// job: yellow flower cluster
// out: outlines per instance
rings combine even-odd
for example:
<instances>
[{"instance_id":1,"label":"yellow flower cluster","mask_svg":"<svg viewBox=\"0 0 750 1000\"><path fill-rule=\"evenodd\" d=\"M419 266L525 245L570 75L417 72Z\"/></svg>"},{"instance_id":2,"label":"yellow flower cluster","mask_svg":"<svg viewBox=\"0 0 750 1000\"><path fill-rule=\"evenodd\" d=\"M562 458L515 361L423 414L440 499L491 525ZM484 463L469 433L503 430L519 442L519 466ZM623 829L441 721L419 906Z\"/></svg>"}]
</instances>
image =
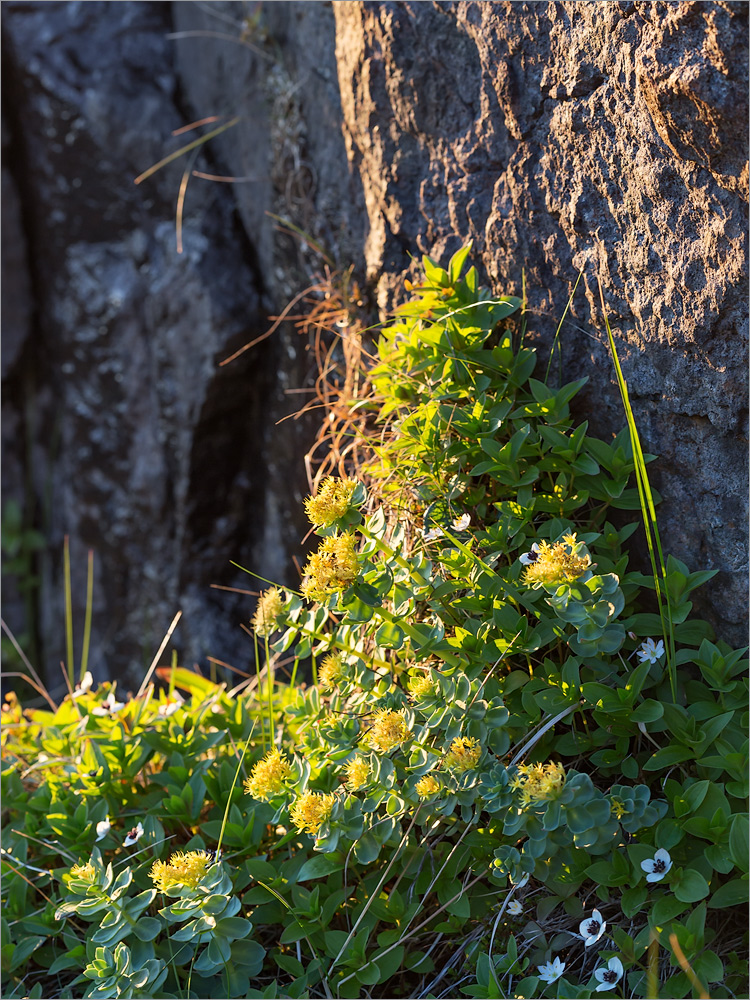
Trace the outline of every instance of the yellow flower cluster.
<instances>
[{"instance_id":1,"label":"yellow flower cluster","mask_svg":"<svg viewBox=\"0 0 750 1000\"><path fill-rule=\"evenodd\" d=\"M334 690L345 675L345 667L342 655L339 653L332 653L324 658L318 671L318 684L324 690Z\"/></svg>"},{"instance_id":2,"label":"yellow flower cluster","mask_svg":"<svg viewBox=\"0 0 750 1000\"><path fill-rule=\"evenodd\" d=\"M324 528L329 527L344 516L350 508L353 494L358 484L356 480L350 479L337 479L329 476L321 485L316 496L310 496L305 501L305 507L308 518L315 527Z\"/></svg>"},{"instance_id":3,"label":"yellow flower cluster","mask_svg":"<svg viewBox=\"0 0 750 1000\"><path fill-rule=\"evenodd\" d=\"M466 737L457 737L452 743L445 762L447 767L460 773L465 772L475 767L478 762L482 752L481 746L477 739Z\"/></svg>"},{"instance_id":4,"label":"yellow flower cluster","mask_svg":"<svg viewBox=\"0 0 750 1000\"><path fill-rule=\"evenodd\" d=\"M330 816L335 802L335 797L334 793L326 794L307 791L294 802L290 810L290 818L299 831L315 835Z\"/></svg>"},{"instance_id":5,"label":"yellow flower cluster","mask_svg":"<svg viewBox=\"0 0 750 1000\"><path fill-rule=\"evenodd\" d=\"M429 674L420 674L410 678L408 684L411 700L415 701L428 696L433 693L434 689L433 680Z\"/></svg>"},{"instance_id":6,"label":"yellow flower cluster","mask_svg":"<svg viewBox=\"0 0 750 1000\"><path fill-rule=\"evenodd\" d=\"M407 739L411 733L401 712L384 709L377 714L367 737L371 747L377 751L387 753Z\"/></svg>"},{"instance_id":7,"label":"yellow flower cluster","mask_svg":"<svg viewBox=\"0 0 750 1000\"><path fill-rule=\"evenodd\" d=\"M307 599L322 601L337 591L344 590L355 581L358 570L358 564L354 537L350 532L325 538L316 552L311 555L305 568L305 577L302 587L302 593Z\"/></svg>"},{"instance_id":8,"label":"yellow flower cluster","mask_svg":"<svg viewBox=\"0 0 750 1000\"><path fill-rule=\"evenodd\" d=\"M292 777L294 772L290 764L277 748L273 748L264 758L257 763L244 783L245 791L253 797L262 801L267 801L284 790L284 781Z\"/></svg>"},{"instance_id":9,"label":"yellow flower cluster","mask_svg":"<svg viewBox=\"0 0 750 1000\"><path fill-rule=\"evenodd\" d=\"M280 621L284 608L284 601L280 590L276 587L272 587L261 593L252 622L253 629L258 636L268 637L280 628Z\"/></svg>"},{"instance_id":10,"label":"yellow flower cluster","mask_svg":"<svg viewBox=\"0 0 750 1000\"><path fill-rule=\"evenodd\" d=\"M556 798L562 790L565 782L565 771L563 765L555 762L550 762L546 764L518 765L517 773L509 785L512 790L520 792L520 803L522 807L539 804Z\"/></svg>"},{"instance_id":11,"label":"yellow flower cluster","mask_svg":"<svg viewBox=\"0 0 750 1000\"><path fill-rule=\"evenodd\" d=\"M415 787L418 794L421 798L427 798L439 792L441 787L440 783L436 778L431 775L426 775L417 782Z\"/></svg>"},{"instance_id":12,"label":"yellow flower cluster","mask_svg":"<svg viewBox=\"0 0 750 1000\"><path fill-rule=\"evenodd\" d=\"M82 865L74 865L70 870L70 877L76 879L80 879L87 882L93 883L96 877L96 869L90 861Z\"/></svg>"},{"instance_id":13,"label":"yellow flower cluster","mask_svg":"<svg viewBox=\"0 0 750 1000\"><path fill-rule=\"evenodd\" d=\"M151 868L149 875L159 891L168 894L177 894L172 891L184 886L194 889L198 885L212 863L211 856L205 851L191 851L186 853L182 852L177 852L171 855L168 862L156 861Z\"/></svg>"},{"instance_id":14,"label":"yellow flower cluster","mask_svg":"<svg viewBox=\"0 0 750 1000\"><path fill-rule=\"evenodd\" d=\"M568 534L552 545L543 540L537 544L537 559L526 567L524 581L531 585L555 586L578 578L592 566L589 555L581 556L577 555L576 550L579 545L574 534Z\"/></svg>"},{"instance_id":15,"label":"yellow flower cluster","mask_svg":"<svg viewBox=\"0 0 750 1000\"><path fill-rule=\"evenodd\" d=\"M371 773L369 764L361 756L356 756L345 764L345 769L347 776L345 784L348 791L355 791L365 785L369 778Z\"/></svg>"}]
</instances>

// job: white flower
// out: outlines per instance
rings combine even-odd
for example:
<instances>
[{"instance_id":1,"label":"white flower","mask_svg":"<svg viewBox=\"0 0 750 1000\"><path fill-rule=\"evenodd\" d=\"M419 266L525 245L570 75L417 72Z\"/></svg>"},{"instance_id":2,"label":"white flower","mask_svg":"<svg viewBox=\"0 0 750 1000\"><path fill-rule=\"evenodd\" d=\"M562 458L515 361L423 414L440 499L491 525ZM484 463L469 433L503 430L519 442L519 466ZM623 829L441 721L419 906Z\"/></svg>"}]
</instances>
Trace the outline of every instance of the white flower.
<instances>
[{"instance_id":1,"label":"white flower","mask_svg":"<svg viewBox=\"0 0 750 1000\"><path fill-rule=\"evenodd\" d=\"M537 543L533 543L529 552L523 554L519 557L519 561L524 565L531 565L537 561L539 549Z\"/></svg>"},{"instance_id":2,"label":"white flower","mask_svg":"<svg viewBox=\"0 0 750 1000\"><path fill-rule=\"evenodd\" d=\"M646 876L646 881L651 883L659 881L668 873L672 866L672 861L668 852L662 848L656 851L653 859L648 859L641 862L641 869L648 874Z\"/></svg>"},{"instance_id":3,"label":"white flower","mask_svg":"<svg viewBox=\"0 0 750 1000\"><path fill-rule=\"evenodd\" d=\"M651 638L647 638L637 651L637 655L641 662L647 662L654 664L658 661L660 657L664 655L664 644L662 640L656 642Z\"/></svg>"},{"instance_id":4,"label":"white flower","mask_svg":"<svg viewBox=\"0 0 750 1000\"><path fill-rule=\"evenodd\" d=\"M108 833L111 827L110 819L107 814L104 820L97 823L96 830L97 835L96 840L97 842L103 839Z\"/></svg>"},{"instance_id":5,"label":"white flower","mask_svg":"<svg viewBox=\"0 0 750 1000\"><path fill-rule=\"evenodd\" d=\"M125 707L123 703L116 701L113 689L111 690L102 705L97 706L92 709L92 714L99 716L115 714Z\"/></svg>"},{"instance_id":6,"label":"white flower","mask_svg":"<svg viewBox=\"0 0 750 1000\"><path fill-rule=\"evenodd\" d=\"M469 527L471 520L469 513L464 513L464 514L454 519L452 525L453 530L458 531L462 531Z\"/></svg>"},{"instance_id":7,"label":"white flower","mask_svg":"<svg viewBox=\"0 0 750 1000\"><path fill-rule=\"evenodd\" d=\"M562 976L565 968L565 963L561 962L557 956L553 962L549 962L542 966L538 966L539 972L539 979L550 984L554 982Z\"/></svg>"},{"instance_id":8,"label":"white flower","mask_svg":"<svg viewBox=\"0 0 750 1000\"><path fill-rule=\"evenodd\" d=\"M123 842L123 846L130 846L136 843L144 834L144 829L142 823L138 822L136 826L128 832L124 841Z\"/></svg>"},{"instance_id":9,"label":"white flower","mask_svg":"<svg viewBox=\"0 0 750 1000\"><path fill-rule=\"evenodd\" d=\"M598 909L594 909L590 917L582 921L579 926L579 932L583 938L585 947L588 947L600 939L603 934L606 927L606 922Z\"/></svg>"},{"instance_id":10,"label":"white flower","mask_svg":"<svg viewBox=\"0 0 750 1000\"><path fill-rule=\"evenodd\" d=\"M516 916L520 915L523 911L523 907L521 903L516 900L513 900L508 904L507 911L511 916Z\"/></svg>"},{"instance_id":11,"label":"white flower","mask_svg":"<svg viewBox=\"0 0 750 1000\"><path fill-rule=\"evenodd\" d=\"M77 684L71 698L76 699L90 690L93 684L93 677L90 671L86 671L82 680L79 684Z\"/></svg>"},{"instance_id":12,"label":"white flower","mask_svg":"<svg viewBox=\"0 0 750 1000\"><path fill-rule=\"evenodd\" d=\"M606 967L602 967L595 970L594 975L600 985L595 988L597 992L605 991L614 988L623 976L624 972L623 966L621 961L618 957L614 957L609 960Z\"/></svg>"},{"instance_id":13,"label":"white flower","mask_svg":"<svg viewBox=\"0 0 750 1000\"><path fill-rule=\"evenodd\" d=\"M159 715L163 717L168 717L175 713L184 703L184 699L175 691L172 696L167 698L166 701L159 705L157 710Z\"/></svg>"},{"instance_id":14,"label":"white flower","mask_svg":"<svg viewBox=\"0 0 750 1000\"><path fill-rule=\"evenodd\" d=\"M423 538L425 542L430 542L435 540L440 537L444 534L443 529L438 526L428 530L423 529Z\"/></svg>"}]
</instances>

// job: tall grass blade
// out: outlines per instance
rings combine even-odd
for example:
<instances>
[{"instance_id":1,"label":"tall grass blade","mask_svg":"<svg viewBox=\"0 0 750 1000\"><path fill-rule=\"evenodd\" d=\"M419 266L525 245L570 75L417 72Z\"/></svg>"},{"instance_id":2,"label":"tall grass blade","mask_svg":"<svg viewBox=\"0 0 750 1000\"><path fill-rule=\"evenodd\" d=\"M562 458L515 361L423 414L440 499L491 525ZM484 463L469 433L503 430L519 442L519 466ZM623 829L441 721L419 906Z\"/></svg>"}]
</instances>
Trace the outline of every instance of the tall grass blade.
<instances>
[{"instance_id":1,"label":"tall grass blade","mask_svg":"<svg viewBox=\"0 0 750 1000\"><path fill-rule=\"evenodd\" d=\"M630 402L627 384L623 374L605 306L602 285L599 279L599 294L618 385L626 416L631 442L640 505L654 580L666 654L670 685L673 701L677 701L674 637L670 600L666 579L666 568L658 528L654 503L636 423Z\"/></svg>"},{"instance_id":2,"label":"tall grass blade","mask_svg":"<svg viewBox=\"0 0 750 1000\"><path fill-rule=\"evenodd\" d=\"M66 668L71 690L75 686L74 675L74 661L72 605L72 593L69 538L68 534L64 538L64 591L65 613L66 653Z\"/></svg>"},{"instance_id":3,"label":"tall grass blade","mask_svg":"<svg viewBox=\"0 0 750 1000\"><path fill-rule=\"evenodd\" d=\"M573 289L569 297L565 308L556 330L550 351L549 358L544 380L546 384L548 380L556 346L558 345L559 337L562 327L573 300L574 296L584 271L580 271ZM562 385L562 356L560 347L558 352L559 362L559 380Z\"/></svg>"},{"instance_id":4,"label":"tall grass blade","mask_svg":"<svg viewBox=\"0 0 750 1000\"><path fill-rule=\"evenodd\" d=\"M81 656L80 672L79 683L82 683L88 668L88 664L90 645L90 640L92 625L93 601L93 584L94 554L93 550L88 551L87 579L86 602L84 625L83 640Z\"/></svg>"}]
</instances>

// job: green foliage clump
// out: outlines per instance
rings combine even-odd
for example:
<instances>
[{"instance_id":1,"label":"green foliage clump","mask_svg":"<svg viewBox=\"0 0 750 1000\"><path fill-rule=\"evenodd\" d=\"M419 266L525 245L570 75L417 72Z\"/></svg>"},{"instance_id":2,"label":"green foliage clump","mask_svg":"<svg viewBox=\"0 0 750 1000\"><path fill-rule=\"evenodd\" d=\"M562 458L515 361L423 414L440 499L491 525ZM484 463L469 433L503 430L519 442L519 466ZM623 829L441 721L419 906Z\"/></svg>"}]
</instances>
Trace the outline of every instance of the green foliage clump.
<instances>
[{"instance_id":1,"label":"green foliage clump","mask_svg":"<svg viewBox=\"0 0 750 1000\"><path fill-rule=\"evenodd\" d=\"M26 711L11 697L4 709L5 896L2 955L9 982L55 983L55 996L228 997L590 997L594 991L636 997L735 996L747 988L741 955L748 942L738 919L747 899L747 661L691 615L690 593L711 577L669 557L660 579L630 570L626 546L642 501L629 481L637 462L627 429L607 444L574 423L569 404L583 383L554 387L534 378L536 352L524 347L513 321L521 303L480 289L464 248L444 270L425 257L425 279L379 339L370 395L359 402L372 413L371 461L357 478L326 480L305 506L322 543L307 564L299 593L274 587L261 596L253 627L271 668L282 655L312 662L316 682L309 686L267 681L266 690L229 697L222 687L172 671L191 698L153 703L151 689L123 704L108 690L75 692L56 712Z\"/></svg>"}]
</instances>

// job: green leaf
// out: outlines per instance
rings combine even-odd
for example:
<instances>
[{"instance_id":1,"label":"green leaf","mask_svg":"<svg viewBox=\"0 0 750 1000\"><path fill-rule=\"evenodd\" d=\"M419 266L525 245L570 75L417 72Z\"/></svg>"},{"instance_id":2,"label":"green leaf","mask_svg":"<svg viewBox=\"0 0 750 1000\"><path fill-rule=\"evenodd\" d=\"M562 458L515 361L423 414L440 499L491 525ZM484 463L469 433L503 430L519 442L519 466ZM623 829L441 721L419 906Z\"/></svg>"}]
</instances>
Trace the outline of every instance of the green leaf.
<instances>
[{"instance_id":1,"label":"green leaf","mask_svg":"<svg viewBox=\"0 0 750 1000\"><path fill-rule=\"evenodd\" d=\"M360 836L355 845L354 852L357 859L361 864L369 864L377 858L380 851L380 844L370 832L365 832Z\"/></svg>"},{"instance_id":2,"label":"green leaf","mask_svg":"<svg viewBox=\"0 0 750 1000\"><path fill-rule=\"evenodd\" d=\"M656 900L652 908L650 916L650 920L653 925L662 926L668 923L686 909L687 904L670 894L663 896Z\"/></svg>"},{"instance_id":3,"label":"green leaf","mask_svg":"<svg viewBox=\"0 0 750 1000\"><path fill-rule=\"evenodd\" d=\"M162 924L160 920L154 917L146 916L141 916L136 922L133 928L133 932L140 941L146 942L151 941L158 935L162 928Z\"/></svg>"},{"instance_id":4,"label":"green leaf","mask_svg":"<svg viewBox=\"0 0 750 1000\"><path fill-rule=\"evenodd\" d=\"M704 898L709 895L710 890L709 885L705 878L698 872L691 869L684 871L681 877L673 880L671 886L676 898L681 901L686 903L695 902Z\"/></svg>"},{"instance_id":5,"label":"green leaf","mask_svg":"<svg viewBox=\"0 0 750 1000\"><path fill-rule=\"evenodd\" d=\"M344 868L344 862L339 854L328 854L326 855L317 855L308 860L302 867L297 877L297 882L302 882L327 876L333 872L338 871Z\"/></svg>"},{"instance_id":6,"label":"green leaf","mask_svg":"<svg viewBox=\"0 0 750 1000\"><path fill-rule=\"evenodd\" d=\"M405 638L405 634L402 628L394 623L388 622L384 622L378 629L375 635L375 641L379 646L390 649L397 650L403 646Z\"/></svg>"},{"instance_id":7,"label":"green leaf","mask_svg":"<svg viewBox=\"0 0 750 1000\"><path fill-rule=\"evenodd\" d=\"M750 846L748 832L748 814L738 814L733 817L730 828L729 841L729 850L731 858L742 871L748 872L749 864Z\"/></svg>"},{"instance_id":8,"label":"green leaf","mask_svg":"<svg viewBox=\"0 0 750 1000\"><path fill-rule=\"evenodd\" d=\"M748 880L746 875L742 878L733 880L722 885L713 893L708 902L709 908L726 908L747 903L748 901Z\"/></svg>"},{"instance_id":9,"label":"green leaf","mask_svg":"<svg viewBox=\"0 0 750 1000\"><path fill-rule=\"evenodd\" d=\"M693 759L695 755L694 751L686 747L670 745L655 752L643 765L643 770L659 770L668 768L688 760Z\"/></svg>"}]
</instances>

